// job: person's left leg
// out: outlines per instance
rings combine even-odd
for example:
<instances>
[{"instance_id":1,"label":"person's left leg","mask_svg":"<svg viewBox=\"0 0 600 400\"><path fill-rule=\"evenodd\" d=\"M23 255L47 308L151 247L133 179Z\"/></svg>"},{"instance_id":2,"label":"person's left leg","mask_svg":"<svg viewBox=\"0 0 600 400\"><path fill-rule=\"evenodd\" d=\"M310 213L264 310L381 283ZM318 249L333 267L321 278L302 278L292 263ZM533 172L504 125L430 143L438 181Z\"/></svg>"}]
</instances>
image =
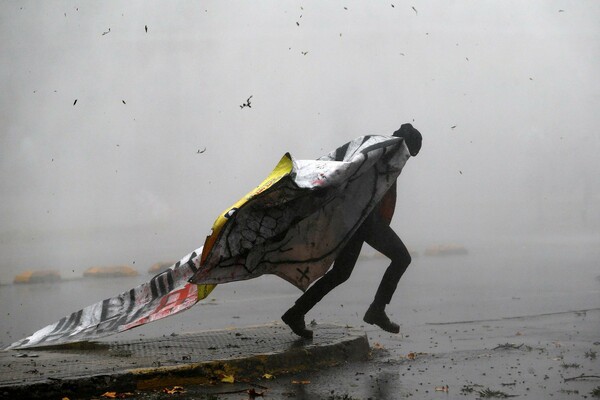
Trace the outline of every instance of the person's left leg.
<instances>
[{"instance_id":1,"label":"person's left leg","mask_svg":"<svg viewBox=\"0 0 600 400\"><path fill-rule=\"evenodd\" d=\"M312 338L312 331L306 328L304 317L307 312L311 309L326 295L337 286L344 282L350 277L361 250L363 242L361 228L353 235L335 260L332 268L322 277L311 286L308 289L282 317L282 320L298 335L305 338Z\"/></svg>"},{"instance_id":2,"label":"person's left leg","mask_svg":"<svg viewBox=\"0 0 600 400\"><path fill-rule=\"evenodd\" d=\"M387 331L394 333L399 333L399 326L391 321L390 321L385 312L386 305L389 304L400 279L406 270L411 261L411 257L406 247L402 241L389 225L377 219L373 219L368 226L365 227L365 240L368 244L391 260L391 262L385 272L372 303L364 317L365 322L376 325Z\"/></svg>"}]
</instances>

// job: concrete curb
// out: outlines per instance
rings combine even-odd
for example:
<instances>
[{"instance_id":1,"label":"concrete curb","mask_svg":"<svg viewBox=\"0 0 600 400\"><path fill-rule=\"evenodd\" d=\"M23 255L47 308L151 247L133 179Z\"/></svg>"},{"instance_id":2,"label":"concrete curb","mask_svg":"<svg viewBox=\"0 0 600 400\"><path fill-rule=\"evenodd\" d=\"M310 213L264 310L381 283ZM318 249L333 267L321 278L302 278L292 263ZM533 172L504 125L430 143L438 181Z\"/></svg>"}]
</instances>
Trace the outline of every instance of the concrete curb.
<instances>
[{"instance_id":1,"label":"concrete curb","mask_svg":"<svg viewBox=\"0 0 600 400\"><path fill-rule=\"evenodd\" d=\"M232 375L238 380L259 378L266 373L279 375L334 366L344 362L366 360L369 356L369 344L365 333L333 325L320 325L315 330L315 339L311 341L298 339L280 324L258 327L184 335L173 339L160 339L161 346L156 346L156 339L133 342L108 342L99 346L102 350L34 350L45 357L40 357L37 369L44 368L41 378L24 383L16 383L19 378L12 370L12 383L0 378L0 398L28 398L33 399L71 397L102 394L106 391L124 392L179 385L206 384L218 382L221 375ZM250 350L243 348L234 356L231 351L212 350L211 359L176 361L167 357L184 354L180 359L186 359L185 351L206 352L198 342L206 344L205 348L213 349L210 344L219 341L223 349L240 348L235 339L248 337L257 342L267 338L262 346L255 343L249 343ZM51 368L61 364L68 370L67 364L76 364L79 358L86 358L78 366L88 365L97 366L96 371L78 376L69 376L68 371L53 374ZM8 368L23 359L15 358L15 352L0 355L0 375L5 377L6 361L11 357ZM126 359L138 367L115 367L114 353L130 351ZM167 346L178 349L167 354L159 352ZM27 368L21 368L24 374Z\"/></svg>"}]
</instances>

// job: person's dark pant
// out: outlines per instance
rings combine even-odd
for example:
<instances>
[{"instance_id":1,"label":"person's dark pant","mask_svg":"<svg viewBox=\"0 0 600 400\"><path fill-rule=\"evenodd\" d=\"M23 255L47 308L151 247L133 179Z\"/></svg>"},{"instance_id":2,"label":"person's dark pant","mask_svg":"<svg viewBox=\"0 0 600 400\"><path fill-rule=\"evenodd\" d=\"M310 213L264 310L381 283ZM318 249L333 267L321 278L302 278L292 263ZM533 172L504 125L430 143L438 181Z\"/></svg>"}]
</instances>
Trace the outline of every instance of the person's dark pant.
<instances>
[{"instance_id":1,"label":"person's dark pant","mask_svg":"<svg viewBox=\"0 0 600 400\"><path fill-rule=\"evenodd\" d=\"M388 224L374 211L350 239L335 261L333 267L323 277L318 280L298 299L293 307L294 311L305 314L328 293L334 288L344 282L350 277L359 255L364 241L391 260L390 264L385 272L372 304L372 308L383 309L390 302L400 279L410 263L411 259L409 252L401 240Z\"/></svg>"}]
</instances>

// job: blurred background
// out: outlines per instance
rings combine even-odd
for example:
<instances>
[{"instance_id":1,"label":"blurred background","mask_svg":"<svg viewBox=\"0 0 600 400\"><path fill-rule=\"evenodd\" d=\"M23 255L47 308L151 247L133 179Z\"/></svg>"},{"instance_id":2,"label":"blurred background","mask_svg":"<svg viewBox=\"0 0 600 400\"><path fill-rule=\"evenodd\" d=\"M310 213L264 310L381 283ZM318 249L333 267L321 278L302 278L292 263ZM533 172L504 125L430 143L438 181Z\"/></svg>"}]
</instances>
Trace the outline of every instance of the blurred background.
<instances>
[{"instance_id":1,"label":"blurred background","mask_svg":"<svg viewBox=\"0 0 600 400\"><path fill-rule=\"evenodd\" d=\"M600 238L600 137L597 126L600 121L600 3L593 1L441 1L424 2L294 1L198 1L150 2L7 1L0 3L0 262L0 284L11 284L15 275L27 269L57 269L64 278L80 277L89 266L127 264L144 273L157 261L174 261L202 245L217 215L262 180L287 150L297 159L313 159L360 135L389 134L408 121L424 135L422 152L408 162L399 180L399 196L393 226L409 247L419 253L430 245L455 243L468 249L492 248L504 255L531 244L539 245L527 261L548 259L547 245L558 254L557 245L574 244L566 260L583 256L588 275L597 267ZM39 328L76 309L65 309L36 324ZM83 306L114 294L109 285L105 294L83 300ZM1 319L18 331L17 323L2 314ZM579 272L565 265L566 274Z\"/></svg>"}]
</instances>

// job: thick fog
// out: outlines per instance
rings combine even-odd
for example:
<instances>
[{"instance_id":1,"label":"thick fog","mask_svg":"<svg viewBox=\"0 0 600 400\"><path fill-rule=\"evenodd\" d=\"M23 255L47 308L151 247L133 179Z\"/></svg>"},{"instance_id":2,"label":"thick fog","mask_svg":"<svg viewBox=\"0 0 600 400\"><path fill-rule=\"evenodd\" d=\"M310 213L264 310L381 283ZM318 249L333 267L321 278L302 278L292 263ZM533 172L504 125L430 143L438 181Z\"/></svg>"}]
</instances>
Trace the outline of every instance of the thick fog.
<instances>
[{"instance_id":1,"label":"thick fog","mask_svg":"<svg viewBox=\"0 0 600 400\"><path fill-rule=\"evenodd\" d=\"M0 2L0 86L0 282L9 282L16 273L29 268L57 268L76 275L91 265L135 263L142 270L157 260L176 260L201 245L217 215L260 182L288 150L297 159L313 159L362 134L392 134L402 123L411 122L424 136L422 153L409 160L399 180L398 204L393 226L410 248L418 249L437 243L461 243L468 247L500 240L515 241L543 237L580 238L597 243L600 224L600 115L600 3L593 1L441 1L420 2L219 1L141 2Z\"/></svg>"}]
</instances>

